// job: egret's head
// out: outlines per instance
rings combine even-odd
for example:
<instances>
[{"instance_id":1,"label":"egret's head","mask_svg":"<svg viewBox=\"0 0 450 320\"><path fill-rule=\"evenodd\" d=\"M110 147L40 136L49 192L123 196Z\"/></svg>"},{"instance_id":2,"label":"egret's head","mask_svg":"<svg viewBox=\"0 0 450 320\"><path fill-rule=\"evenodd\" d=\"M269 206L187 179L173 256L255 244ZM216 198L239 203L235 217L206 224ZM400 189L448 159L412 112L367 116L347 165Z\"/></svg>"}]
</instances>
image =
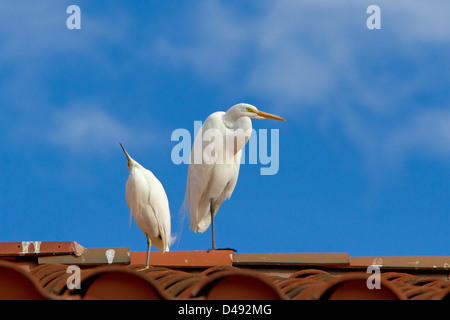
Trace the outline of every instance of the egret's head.
<instances>
[{"instance_id":1,"label":"egret's head","mask_svg":"<svg viewBox=\"0 0 450 320\"><path fill-rule=\"evenodd\" d=\"M127 159L127 166L129 170L133 162L133 160L129 155L122 145L123 144L119 143L122 148L123 151Z\"/></svg>"},{"instance_id":2,"label":"egret's head","mask_svg":"<svg viewBox=\"0 0 450 320\"><path fill-rule=\"evenodd\" d=\"M232 108L236 108L241 115L242 116L246 116L253 119L271 119L283 121L287 121L284 118L268 113L258 110L255 106L248 104L244 103L240 103L232 107Z\"/></svg>"}]
</instances>

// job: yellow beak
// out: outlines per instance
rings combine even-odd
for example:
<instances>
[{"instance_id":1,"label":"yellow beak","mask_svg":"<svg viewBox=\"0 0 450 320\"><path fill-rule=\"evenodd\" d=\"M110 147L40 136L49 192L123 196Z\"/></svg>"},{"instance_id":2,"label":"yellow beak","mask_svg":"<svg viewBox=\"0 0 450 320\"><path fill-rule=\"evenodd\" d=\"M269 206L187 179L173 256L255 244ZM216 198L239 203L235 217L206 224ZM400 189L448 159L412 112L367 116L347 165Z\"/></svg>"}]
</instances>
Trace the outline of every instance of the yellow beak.
<instances>
[{"instance_id":1,"label":"yellow beak","mask_svg":"<svg viewBox=\"0 0 450 320\"><path fill-rule=\"evenodd\" d=\"M284 118L268 113L261 111L257 110L253 112L257 114L257 115L263 117L263 118L274 119L274 120L287 121Z\"/></svg>"}]
</instances>

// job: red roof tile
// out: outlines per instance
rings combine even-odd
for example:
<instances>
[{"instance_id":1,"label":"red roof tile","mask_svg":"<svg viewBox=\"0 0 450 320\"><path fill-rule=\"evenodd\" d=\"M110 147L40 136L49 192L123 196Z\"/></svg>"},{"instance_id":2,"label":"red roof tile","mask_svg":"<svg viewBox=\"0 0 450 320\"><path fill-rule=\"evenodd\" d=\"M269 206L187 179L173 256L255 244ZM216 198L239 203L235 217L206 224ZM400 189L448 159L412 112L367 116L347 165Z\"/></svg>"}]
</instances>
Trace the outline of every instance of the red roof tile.
<instances>
[{"instance_id":1,"label":"red roof tile","mask_svg":"<svg viewBox=\"0 0 450 320\"><path fill-rule=\"evenodd\" d=\"M164 253L157 251L151 253L152 266L190 267L206 267L220 265L226 265L231 266L233 262L233 250L215 250L210 252L204 251L189 251L188 253L184 251L172 251ZM145 264L146 260L146 252L130 252L130 264Z\"/></svg>"},{"instance_id":2,"label":"red roof tile","mask_svg":"<svg viewBox=\"0 0 450 320\"><path fill-rule=\"evenodd\" d=\"M412 266L407 262L418 257L383 257L375 261L382 262L380 277L380 289L369 289L366 282L371 274L365 270L376 258L350 257L346 254L336 253L262 254L235 254L231 251L176 251L164 253L152 252L151 259L152 267L144 271L139 271L145 260L145 252L130 252L128 248L106 248L87 249L73 242L48 243L42 242L39 250L23 251L22 243L0 243L0 299L121 299L206 300L322 300L344 299L421 300L432 299L439 300L450 299L450 284L445 266L450 257L427 257ZM70 289L67 284L72 283L73 275L67 268L75 262L79 262L80 289ZM113 249L116 255L113 259L107 260L106 252Z\"/></svg>"},{"instance_id":3,"label":"red roof tile","mask_svg":"<svg viewBox=\"0 0 450 320\"><path fill-rule=\"evenodd\" d=\"M0 256L21 256L33 254L34 255L49 255L72 254L78 256L82 254L86 249L74 241L68 242L52 242L30 241L23 241L21 242L0 242Z\"/></svg>"}]
</instances>

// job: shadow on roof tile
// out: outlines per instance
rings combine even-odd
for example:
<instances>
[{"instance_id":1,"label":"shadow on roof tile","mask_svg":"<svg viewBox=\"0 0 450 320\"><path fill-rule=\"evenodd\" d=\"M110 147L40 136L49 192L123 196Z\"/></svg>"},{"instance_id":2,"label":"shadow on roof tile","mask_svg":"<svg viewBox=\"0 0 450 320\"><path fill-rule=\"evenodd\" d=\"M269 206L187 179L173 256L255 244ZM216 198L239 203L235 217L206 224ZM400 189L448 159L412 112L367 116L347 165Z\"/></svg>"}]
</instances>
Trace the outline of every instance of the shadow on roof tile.
<instances>
[{"instance_id":1,"label":"shadow on roof tile","mask_svg":"<svg viewBox=\"0 0 450 320\"><path fill-rule=\"evenodd\" d=\"M406 298L398 288L388 281L380 279L380 288L369 289L367 283L368 275L364 273L350 273L341 276L337 276L333 279L324 283L320 286L314 288L308 293L312 299L323 300L403 300ZM305 295L300 298L307 298Z\"/></svg>"},{"instance_id":2,"label":"shadow on roof tile","mask_svg":"<svg viewBox=\"0 0 450 320\"><path fill-rule=\"evenodd\" d=\"M81 279L81 288L74 291L84 299L89 300L154 300L171 299L171 297L152 279L139 272L126 268L115 266L110 266L106 267L100 267L96 268L91 271L85 271Z\"/></svg>"},{"instance_id":3,"label":"shadow on roof tile","mask_svg":"<svg viewBox=\"0 0 450 320\"><path fill-rule=\"evenodd\" d=\"M257 272L229 269L231 270L219 271L215 272L211 275L206 277L197 283L191 292L191 298L202 298L206 300L278 300L287 299L287 297L271 282Z\"/></svg>"},{"instance_id":4,"label":"shadow on roof tile","mask_svg":"<svg viewBox=\"0 0 450 320\"><path fill-rule=\"evenodd\" d=\"M6 261L0 261L0 300L50 300L59 298L57 297L53 297L42 289L38 282L31 277L28 273L24 271L14 263Z\"/></svg>"}]
</instances>

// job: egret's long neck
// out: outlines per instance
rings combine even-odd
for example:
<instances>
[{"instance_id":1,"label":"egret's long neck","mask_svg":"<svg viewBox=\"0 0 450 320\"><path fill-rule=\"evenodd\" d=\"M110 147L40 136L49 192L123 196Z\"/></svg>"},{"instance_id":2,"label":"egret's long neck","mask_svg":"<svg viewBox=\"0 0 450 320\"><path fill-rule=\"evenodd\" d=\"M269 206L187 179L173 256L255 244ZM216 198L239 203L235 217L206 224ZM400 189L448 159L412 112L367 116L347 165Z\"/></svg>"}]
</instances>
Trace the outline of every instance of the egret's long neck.
<instances>
[{"instance_id":1,"label":"egret's long neck","mask_svg":"<svg viewBox=\"0 0 450 320\"><path fill-rule=\"evenodd\" d=\"M132 160L132 164L129 169L130 173L135 169L143 169L143 167L136 161L132 159L131 162Z\"/></svg>"},{"instance_id":2,"label":"egret's long neck","mask_svg":"<svg viewBox=\"0 0 450 320\"><path fill-rule=\"evenodd\" d=\"M235 154L243 148L249 139L252 132L252 123L250 118L246 116L237 118L229 127L226 123L229 129L230 133L234 136L233 141L233 148L228 150L233 150L233 154Z\"/></svg>"},{"instance_id":3,"label":"egret's long neck","mask_svg":"<svg viewBox=\"0 0 450 320\"><path fill-rule=\"evenodd\" d=\"M238 112L238 110L234 108L230 108L223 116L223 121L226 126L231 129L235 128L235 123L238 119L242 117L242 114Z\"/></svg>"},{"instance_id":4,"label":"egret's long neck","mask_svg":"<svg viewBox=\"0 0 450 320\"><path fill-rule=\"evenodd\" d=\"M246 116L242 117L241 117L234 121L232 128L235 130L241 129L242 130L245 132L247 131L251 131L252 129L252 122L250 118Z\"/></svg>"}]
</instances>

